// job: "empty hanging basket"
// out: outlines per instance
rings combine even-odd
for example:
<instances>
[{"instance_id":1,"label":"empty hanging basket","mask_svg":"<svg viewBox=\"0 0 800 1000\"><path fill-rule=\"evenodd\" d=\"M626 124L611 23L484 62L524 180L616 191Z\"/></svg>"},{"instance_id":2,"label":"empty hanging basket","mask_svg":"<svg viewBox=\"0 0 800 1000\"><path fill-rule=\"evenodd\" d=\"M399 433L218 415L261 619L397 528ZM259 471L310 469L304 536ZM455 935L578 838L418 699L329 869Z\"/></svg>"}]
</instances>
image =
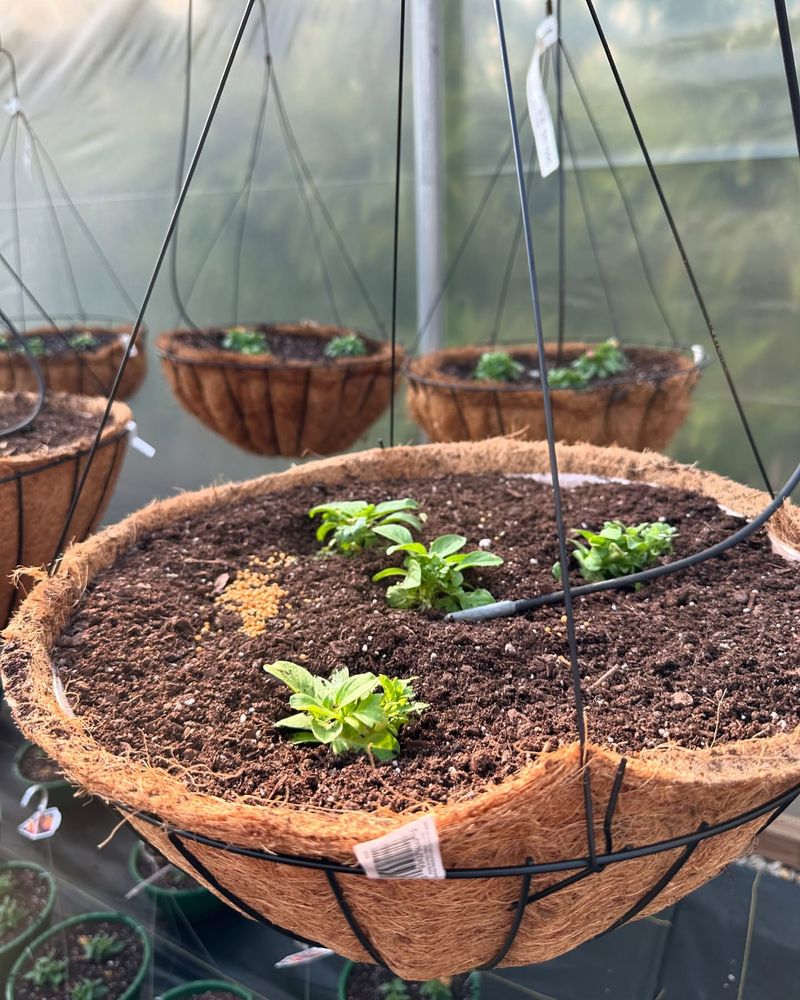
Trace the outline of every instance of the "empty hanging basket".
<instances>
[{"instance_id":1,"label":"empty hanging basket","mask_svg":"<svg viewBox=\"0 0 800 1000\"><path fill-rule=\"evenodd\" d=\"M46 390L94 396L106 395L110 390L128 343L132 328L125 325L112 325L89 322L66 325L58 330L47 327L28 330L26 334L43 376ZM36 391L37 383L28 358L7 335L0 340L0 391ZM133 396L142 385L147 372L146 329L141 329L121 383L117 397L124 400Z\"/></svg>"},{"instance_id":2,"label":"empty hanging basket","mask_svg":"<svg viewBox=\"0 0 800 1000\"><path fill-rule=\"evenodd\" d=\"M781 690L792 683L785 637L763 630L737 597L729 628L750 622L768 648L751 649L746 633L726 644L723 660L744 653L753 658L743 684L759 685L760 669L769 672L774 695L765 706L769 737L738 739L739 713L728 716L710 691L709 746L691 749L657 733L649 748L617 750L596 741L587 745L596 857L588 861L583 771L576 742L540 741L532 756L515 742L504 777L455 794L446 790L495 766L478 725L465 764L434 770L435 793L420 791L415 809L399 813L379 804L440 739L447 759L459 752L459 734L412 739L396 763L370 764L363 755L328 768L319 748L292 747L270 728L279 714L264 718L265 661L292 656L297 643L321 642L325 661L412 674L424 662L428 679L447 671L444 691L468 705L516 663L521 643L560 629L560 610L478 627L386 609L381 589L350 557L318 559L306 507L327 497L384 496L382 483L424 494L433 506L426 526L445 531L454 506L501 547L500 504L475 506L477 493L502 487L509 498L536 488L530 474L548 472L545 444L498 441L373 451L303 465L280 474L158 502L68 551L60 575L38 584L11 625L0 666L12 711L23 732L55 759L72 781L117 805L160 852L244 912L321 943L356 961L383 961L403 978L428 979L496 962L510 966L545 961L633 917L658 911L706 881L747 848L758 829L800 786L800 730L769 722L782 670ZM750 516L765 506L764 494L657 456L588 446L559 446L560 470L617 480L641 497L699 495L690 502L724 519L718 504ZM447 880L368 879L355 864L354 847L424 816L435 820ZM249 640L216 616L228 579L248 564L244 592L274 571L290 574L272 594L268 617L285 597L288 609L308 607L292 590L320 573L331 583L309 607L315 624L304 629L277 620ZM606 672L591 616L621 607L616 628L642 642L638 622L653 611L632 591L577 604L584 684ZM569 670L554 653L567 644L563 633L551 656L524 659L514 686L539 667L556 700L534 699L510 715L497 706L497 724L550 720L571 707ZM773 554L763 534L758 544L759 601L766 600L761 570L779 575L784 609L797 589L797 568ZM318 781L337 782L349 766L362 775L348 795L375 802L370 808L333 793L308 808L284 782L312 797ZM771 520L771 533L787 547L800 541L800 514L789 505ZM244 793L202 790L218 778L238 783L251 767L262 777ZM210 768L198 758L217 729L232 727ZM53 670L61 674L78 717L67 715L53 695ZM362 612L345 620L350 599L331 588L346 573ZM658 607L684 629L688 610L664 597ZM671 692L679 664L666 660L652 669ZM246 561L266 530L278 555ZM688 660L690 684L697 653L667 650L659 632L656 649ZM729 570L707 562L710 584L727 586ZM287 770L271 772L266 753L290 754ZM256 693L245 696L235 670L251 670ZM188 699L181 666L207 694ZM521 540L527 538L545 503L531 505ZM234 642L254 644L240 655L205 645ZM639 658L619 683L635 684L646 665ZM734 735L711 739L716 711ZM214 532L216 557L208 561L198 549ZM590 739L603 702L587 705ZM706 531L703 517L688 514L687 530ZM214 722L194 720L213 701ZM727 621L715 603L705 620ZM105 710L104 685L116 707ZM523 576L538 571L525 558Z\"/></svg>"},{"instance_id":3,"label":"empty hanging basket","mask_svg":"<svg viewBox=\"0 0 800 1000\"><path fill-rule=\"evenodd\" d=\"M678 349L625 348L630 367L623 373L591 383L584 388L551 389L556 439L571 443L612 444L634 449L664 449L684 421L690 406L692 392L699 378L702 361ZM535 350L510 349L511 356L526 370L518 382L489 382L475 380L473 373L482 353L499 349L474 346L444 349L411 360L406 367L408 408L413 418L433 441L444 442L487 439L493 436L520 433L526 440L542 440L546 438L543 399L538 376L538 356ZM562 356L565 363L593 346L582 342L565 343ZM549 345L546 353L551 366L557 356L557 346Z\"/></svg>"},{"instance_id":4,"label":"empty hanging basket","mask_svg":"<svg viewBox=\"0 0 800 1000\"><path fill-rule=\"evenodd\" d=\"M30 429L0 440L0 622L0 628L5 626L18 598L11 576L18 566L40 567L48 563L57 555L55 550L87 455L106 404L103 398L53 394L47 396L42 412ZM125 453L131 412L125 404L114 403L110 420L106 428L67 535L67 540L82 539L96 526L112 495ZM30 393L0 393L0 414L7 415L14 409L22 413L33 409L36 397ZM21 594L31 587L31 580L24 576L20 582ZM40 435L38 428L47 427Z\"/></svg>"},{"instance_id":5,"label":"empty hanging basket","mask_svg":"<svg viewBox=\"0 0 800 1000\"><path fill-rule=\"evenodd\" d=\"M391 395L393 370L391 345L338 327L306 323L249 326L246 330L261 338L266 349L253 354L223 348L227 331L219 329L197 331L179 330L160 335L156 343L165 375L181 405L211 429L229 441L253 453L264 455L301 456L307 454L329 454L349 448L386 409ZM325 354L329 344L339 338L354 339L362 344L362 355L330 357ZM403 351L396 349L396 368L402 364Z\"/></svg>"}]
</instances>

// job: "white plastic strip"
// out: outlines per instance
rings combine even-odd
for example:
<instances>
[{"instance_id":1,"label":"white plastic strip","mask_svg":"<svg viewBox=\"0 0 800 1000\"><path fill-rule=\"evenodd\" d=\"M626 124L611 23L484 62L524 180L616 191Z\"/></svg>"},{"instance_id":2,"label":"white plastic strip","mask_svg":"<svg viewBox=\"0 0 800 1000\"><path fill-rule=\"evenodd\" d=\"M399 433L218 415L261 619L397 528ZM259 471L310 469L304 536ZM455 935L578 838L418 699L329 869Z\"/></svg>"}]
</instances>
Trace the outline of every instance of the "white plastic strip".
<instances>
[{"instance_id":1,"label":"white plastic strip","mask_svg":"<svg viewBox=\"0 0 800 1000\"><path fill-rule=\"evenodd\" d=\"M527 75L526 88L529 113L541 176L546 178L558 168L559 160L554 127L547 97L545 93L541 69L541 58L545 51L559 40L556 18L551 15L542 20L537 29L535 46Z\"/></svg>"}]
</instances>

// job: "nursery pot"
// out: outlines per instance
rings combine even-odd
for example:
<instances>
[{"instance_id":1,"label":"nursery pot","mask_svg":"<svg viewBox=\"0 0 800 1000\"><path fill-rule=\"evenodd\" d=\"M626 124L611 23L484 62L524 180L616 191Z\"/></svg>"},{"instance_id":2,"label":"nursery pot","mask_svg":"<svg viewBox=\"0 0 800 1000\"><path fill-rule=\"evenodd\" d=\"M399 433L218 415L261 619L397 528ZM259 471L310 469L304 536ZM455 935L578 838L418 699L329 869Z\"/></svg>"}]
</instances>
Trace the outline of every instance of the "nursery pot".
<instances>
[{"instance_id":1,"label":"nursery pot","mask_svg":"<svg viewBox=\"0 0 800 1000\"><path fill-rule=\"evenodd\" d=\"M36 872L46 883L48 887L48 897L45 905L31 925L16 937L0 947L0 981L6 977L21 951L49 925L56 893L56 885L53 876L42 867L32 862L14 861L0 863L0 873L11 870L26 870Z\"/></svg>"},{"instance_id":2,"label":"nursery pot","mask_svg":"<svg viewBox=\"0 0 800 1000\"><path fill-rule=\"evenodd\" d=\"M159 996L159 1000L188 1000L209 991L215 991L226 992L242 1000L253 1000L253 994L248 990L240 986L221 981L211 980L200 980L191 982L171 989Z\"/></svg>"},{"instance_id":3,"label":"nursery pot","mask_svg":"<svg viewBox=\"0 0 800 1000\"><path fill-rule=\"evenodd\" d=\"M94 396L107 394L110 390L125 352L133 327L121 324L110 325L91 322L62 327L59 331L46 327L27 330L24 335L29 338L37 337L44 343L45 351L36 357L47 391ZM1 350L0 355L0 391L37 391L37 383L27 355L20 350ZM142 328L137 336L137 341L129 360L117 395L118 399L128 399L136 393L145 379L147 368L146 329ZM64 337L88 332L101 340L97 347L75 351L64 343Z\"/></svg>"},{"instance_id":4,"label":"nursery pot","mask_svg":"<svg viewBox=\"0 0 800 1000\"><path fill-rule=\"evenodd\" d=\"M356 967L356 963L348 960L343 967L338 981L337 1000L349 1000L348 993L348 984L352 973ZM480 972L476 971L469 974L467 985L467 994L468 1000L480 1000L481 994L481 977ZM163 1000L167 1000L166 996Z\"/></svg>"},{"instance_id":5,"label":"nursery pot","mask_svg":"<svg viewBox=\"0 0 800 1000\"><path fill-rule=\"evenodd\" d=\"M0 522L4 529L0 534L0 628L5 626L19 598L10 576L18 566L37 567L45 565L57 555L55 550L94 435L88 433L64 445L52 447L43 455L25 454L0 455ZM126 450L131 411L124 403L114 403L109 421L105 429L67 536L67 541L84 538L99 522L113 493ZM106 405L103 398L57 394L48 397L48 405L68 410L72 408L95 415L98 426ZM30 577L22 576L19 592L24 593L31 585ZM33 408L35 400L34 394L26 394ZM4 395L0 392L0 413Z\"/></svg>"},{"instance_id":6,"label":"nursery pot","mask_svg":"<svg viewBox=\"0 0 800 1000\"><path fill-rule=\"evenodd\" d=\"M362 808L305 808L281 797L260 803L253 797L217 796L200 792L178 770L149 765L149 759L113 752L92 735L91 722L69 717L51 693L55 641L99 573L110 586L116 562L156 531L188 538L237 502L280 512L282 494L308 495L333 494L353 481L380 484L399 477L412 486L443 477L547 475L547 443L505 440L376 450L306 464L255 480L187 494L156 503L69 550L59 575L38 584L11 625L0 663L9 704L20 729L60 763L72 780L118 806L138 832L170 860L246 914L261 917L299 937L307 936L357 962L382 961L403 979L423 980L470 971L497 960L504 966L546 961L632 917L658 912L705 882L746 850L773 805L800 786L800 730L691 749L665 744L625 753L588 741L583 762L577 740L541 750L507 777L470 794L403 812ZM583 445L558 445L559 471L695 492L712 503L752 518L769 502L763 493L655 454ZM354 848L426 815L435 823L446 879L368 879L355 864ZM798 548L800 512L788 503L770 521L770 534L785 546ZM590 775L596 848L612 859L595 869L588 863L584 775ZM702 823L713 829L714 836L686 847ZM567 879L567 885L526 906L527 895L550 889ZM525 883L526 858L546 867ZM478 625L474 634L458 633L464 646L481 639ZM493 874L467 878L464 871L489 868ZM641 855L615 857L628 846L642 849ZM333 872L319 867L322 862L342 866ZM584 662L593 656L582 643Z\"/></svg>"},{"instance_id":7,"label":"nursery pot","mask_svg":"<svg viewBox=\"0 0 800 1000\"><path fill-rule=\"evenodd\" d=\"M29 751L36 746L29 741L24 741L15 753L12 764L12 772L18 784L20 797L29 786L37 785L47 791L48 801L48 806L57 806L62 809L73 801L73 787L65 778L59 777L44 781L25 775L21 767L24 758Z\"/></svg>"},{"instance_id":8,"label":"nursery pot","mask_svg":"<svg viewBox=\"0 0 800 1000\"><path fill-rule=\"evenodd\" d=\"M142 890L155 903L160 916L167 917L174 914L176 909L180 910L189 922L200 921L219 911L222 907L219 899L206 889L199 885L184 889L170 888L151 883ZM129 854L128 863L129 871L136 884L145 877L140 870L139 866L143 845L143 841L137 841Z\"/></svg>"},{"instance_id":9,"label":"nursery pot","mask_svg":"<svg viewBox=\"0 0 800 1000\"><path fill-rule=\"evenodd\" d=\"M586 442L597 445L616 445L637 450L664 448L682 424L688 412L702 362L679 349L626 348L630 370L580 389L550 389L556 438L569 443ZM475 346L443 349L409 361L406 367L408 411L430 439L437 442L480 440L499 435L518 434L529 441L546 439L542 391L536 384L477 381L471 374L483 352L499 348ZM510 349L510 353L528 367L539 367L536 350ZM583 342L569 342L563 348L566 361L593 346ZM546 354L552 365L557 353L557 345L546 345ZM655 370L643 370L660 362Z\"/></svg>"},{"instance_id":10,"label":"nursery pot","mask_svg":"<svg viewBox=\"0 0 800 1000\"><path fill-rule=\"evenodd\" d=\"M159 335L156 346L164 372L180 404L205 425L229 441L253 453L264 455L301 456L308 454L330 454L348 449L386 409L392 392L392 345L359 334L370 352L365 356L332 358L278 358L268 354L246 355L203 342L205 337L219 340L220 330L177 330ZM248 326L255 331L324 344L352 331L310 323ZM404 356L401 348L396 349L395 368L398 373Z\"/></svg>"},{"instance_id":11,"label":"nursery pot","mask_svg":"<svg viewBox=\"0 0 800 1000\"><path fill-rule=\"evenodd\" d=\"M6 985L5 996L6 1000L15 1000L16 996L15 990L17 982L22 980L26 963L29 957L36 954L42 947L51 945L56 954L60 956L58 937L75 926L100 922L120 924L134 931L142 947L142 956L140 966L133 981L122 993L115 996L108 994L108 1000L136 1000L139 995L152 958L152 950L149 938L143 929L135 920L123 913L98 911L76 915L57 924L31 941L17 958L11 970Z\"/></svg>"}]
</instances>

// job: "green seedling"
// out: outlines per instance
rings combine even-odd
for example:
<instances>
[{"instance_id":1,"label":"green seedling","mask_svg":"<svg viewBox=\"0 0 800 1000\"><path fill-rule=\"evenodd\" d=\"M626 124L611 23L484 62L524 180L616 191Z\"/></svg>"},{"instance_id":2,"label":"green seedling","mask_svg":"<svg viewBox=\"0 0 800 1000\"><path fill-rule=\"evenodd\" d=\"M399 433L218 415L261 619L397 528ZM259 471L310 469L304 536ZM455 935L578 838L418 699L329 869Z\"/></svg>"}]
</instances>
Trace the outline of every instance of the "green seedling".
<instances>
[{"instance_id":1,"label":"green seedling","mask_svg":"<svg viewBox=\"0 0 800 1000\"><path fill-rule=\"evenodd\" d=\"M325 550L329 552L336 551L346 554L353 554L384 541L376 531L380 526L403 524L419 530L426 518L425 513L412 513L419 510L419 505L414 499L407 498L399 500L392 500L374 504L362 500L333 502L316 506L308 511L311 518L321 515L322 519L316 531L316 537L319 542L326 542Z\"/></svg>"},{"instance_id":2,"label":"green seedling","mask_svg":"<svg viewBox=\"0 0 800 1000\"><path fill-rule=\"evenodd\" d=\"M231 351L247 355L252 355L269 353L267 339L264 333L244 327L234 327L226 332L222 340L222 348Z\"/></svg>"},{"instance_id":3,"label":"green seedling","mask_svg":"<svg viewBox=\"0 0 800 1000\"><path fill-rule=\"evenodd\" d=\"M94 335L85 330L81 332L72 334L68 338L68 342L70 347L75 350L84 350L94 348L96 341Z\"/></svg>"},{"instance_id":4,"label":"green seedling","mask_svg":"<svg viewBox=\"0 0 800 1000\"><path fill-rule=\"evenodd\" d=\"M414 678L402 679L368 673L350 675L347 667L335 670L329 679L314 676L303 667L288 661L278 661L264 667L265 671L285 683L293 691L288 704L299 712L277 721L276 726L295 730L291 742L297 744L314 743L327 745L335 755L351 750L366 752L380 760L393 759L399 752L398 732L414 714L421 714L428 706L416 700L412 685Z\"/></svg>"},{"instance_id":5,"label":"green seedling","mask_svg":"<svg viewBox=\"0 0 800 1000\"><path fill-rule=\"evenodd\" d=\"M43 356L48 351L45 343L44 338L36 336L24 338L29 353L35 357ZM6 334L0 335L0 351L5 351L23 353L24 349L16 339Z\"/></svg>"},{"instance_id":6,"label":"green seedling","mask_svg":"<svg viewBox=\"0 0 800 1000\"><path fill-rule=\"evenodd\" d=\"M610 377L623 371L628 367L628 362L616 339L612 338L595 348L588 350L566 366L548 369L548 381L551 388L581 388L598 379Z\"/></svg>"},{"instance_id":7,"label":"green seedling","mask_svg":"<svg viewBox=\"0 0 800 1000\"><path fill-rule=\"evenodd\" d=\"M0 875L0 898L1 898L8 894L13 887L14 881L11 872L5 872Z\"/></svg>"},{"instance_id":8,"label":"green seedling","mask_svg":"<svg viewBox=\"0 0 800 1000\"><path fill-rule=\"evenodd\" d=\"M504 562L502 558L490 552L479 550L466 553L459 552L468 542L464 536L453 534L438 537L427 547L422 543L414 541L409 531L401 525L390 525L376 528L377 533L395 543L387 549L387 556L401 551L406 554L403 567L387 567L374 575L372 580L377 581L396 576L403 579L387 588L387 600L391 607L403 609L436 609L450 612L494 603L494 598L488 590L469 586L464 579L464 571L469 568L498 566Z\"/></svg>"},{"instance_id":9,"label":"green seedling","mask_svg":"<svg viewBox=\"0 0 800 1000\"><path fill-rule=\"evenodd\" d=\"M125 942L117 936L102 932L82 940L84 959L93 962L102 962L109 958L119 954L125 949Z\"/></svg>"},{"instance_id":10,"label":"green seedling","mask_svg":"<svg viewBox=\"0 0 800 1000\"><path fill-rule=\"evenodd\" d=\"M410 995L406 983L397 977L388 982L380 985L379 991L383 1000L410 1000Z\"/></svg>"},{"instance_id":11,"label":"green seedling","mask_svg":"<svg viewBox=\"0 0 800 1000\"><path fill-rule=\"evenodd\" d=\"M582 529L575 532L573 555L579 567L580 575L588 582L613 579L643 570L655 564L662 556L671 554L673 550L672 541L678 530L664 521L627 526L620 521L606 521L600 533ZM561 580L561 567L557 562L552 568L555 578Z\"/></svg>"},{"instance_id":12,"label":"green seedling","mask_svg":"<svg viewBox=\"0 0 800 1000\"><path fill-rule=\"evenodd\" d=\"M70 994L70 1000L101 1000L108 995L108 988L100 978L90 980L86 979L79 982L72 987Z\"/></svg>"},{"instance_id":13,"label":"green seedling","mask_svg":"<svg viewBox=\"0 0 800 1000\"><path fill-rule=\"evenodd\" d=\"M66 976L67 960L54 958L56 953L52 952L38 957L29 971L25 973L23 978L38 987L48 987L58 988L63 983Z\"/></svg>"},{"instance_id":14,"label":"green seedling","mask_svg":"<svg viewBox=\"0 0 800 1000\"><path fill-rule=\"evenodd\" d=\"M523 364L513 359L507 352L484 352L480 357L473 373L473 377L478 380L487 381L516 382L520 380L524 371Z\"/></svg>"},{"instance_id":15,"label":"green seedling","mask_svg":"<svg viewBox=\"0 0 800 1000\"><path fill-rule=\"evenodd\" d=\"M328 342L324 351L325 356L329 358L352 357L363 356L367 354L367 348L363 339L355 333L349 333L335 337Z\"/></svg>"},{"instance_id":16,"label":"green seedling","mask_svg":"<svg viewBox=\"0 0 800 1000\"><path fill-rule=\"evenodd\" d=\"M420 996L428 1000L452 1000L452 994L450 986L440 980L434 979L423 983L420 988Z\"/></svg>"},{"instance_id":17,"label":"green seedling","mask_svg":"<svg viewBox=\"0 0 800 1000\"><path fill-rule=\"evenodd\" d=\"M28 910L22 906L11 896L5 896L0 902L0 936L4 936L15 930L25 918L28 914Z\"/></svg>"}]
</instances>

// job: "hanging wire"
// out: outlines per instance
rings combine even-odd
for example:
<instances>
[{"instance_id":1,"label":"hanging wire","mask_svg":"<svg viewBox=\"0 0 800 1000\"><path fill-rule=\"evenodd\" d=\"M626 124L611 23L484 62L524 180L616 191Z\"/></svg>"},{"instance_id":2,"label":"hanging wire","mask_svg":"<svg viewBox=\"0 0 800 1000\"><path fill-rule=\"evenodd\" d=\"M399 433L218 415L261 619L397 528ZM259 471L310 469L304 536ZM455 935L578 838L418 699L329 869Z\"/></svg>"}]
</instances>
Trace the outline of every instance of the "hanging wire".
<instances>
[{"instance_id":1,"label":"hanging wire","mask_svg":"<svg viewBox=\"0 0 800 1000\"><path fill-rule=\"evenodd\" d=\"M45 384L43 375L37 359L32 352L26 338L17 329L15 325L0 306L0 319L10 333L12 338L25 354L29 363L37 385L35 402L30 413L8 427L0 428L0 439L4 439L29 427L40 413L43 406L45 394Z\"/></svg>"},{"instance_id":2,"label":"hanging wire","mask_svg":"<svg viewBox=\"0 0 800 1000\"><path fill-rule=\"evenodd\" d=\"M403 100L404 82L405 42L406 0L401 0L400 9L396 125L394 204L393 231L392 286L391 317L391 376L390 419L389 431L390 447L395 444L396 365L398 292L400 197L402 153Z\"/></svg>"},{"instance_id":3,"label":"hanging wire","mask_svg":"<svg viewBox=\"0 0 800 1000\"><path fill-rule=\"evenodd\" d=\"M791 30L785 0L774 0L774 4L780 44L791 109L793 125L798 151L800 155L800 91L794 54Z\"/></svg>"},{"instance_id":4,"label":"hanging wire","mask_svg":"<svg viewBox=\"0 0 800 1000\"><path fill-rule=\"evenodd\" d=\"M556 129L556 140L558 161L557 178L558 202L558 241L557 245L558 265L557 310L557 342L556 365L561 365L563 361L563 348L565 337L566 315L566 232L565 175L563 157L563 146L565 125L564 116L563 83L563 70L561 44L563 29L562 11L563 7L563 0L556 0L556 12L557 34L555 57L556 109L557 120ZM548 0L548 13L552 15L552 0ZM575 161L573 156L573 168L576 169Z\"/></svg>"}]
</instances>

